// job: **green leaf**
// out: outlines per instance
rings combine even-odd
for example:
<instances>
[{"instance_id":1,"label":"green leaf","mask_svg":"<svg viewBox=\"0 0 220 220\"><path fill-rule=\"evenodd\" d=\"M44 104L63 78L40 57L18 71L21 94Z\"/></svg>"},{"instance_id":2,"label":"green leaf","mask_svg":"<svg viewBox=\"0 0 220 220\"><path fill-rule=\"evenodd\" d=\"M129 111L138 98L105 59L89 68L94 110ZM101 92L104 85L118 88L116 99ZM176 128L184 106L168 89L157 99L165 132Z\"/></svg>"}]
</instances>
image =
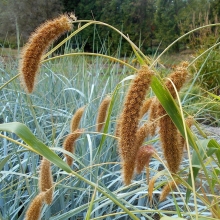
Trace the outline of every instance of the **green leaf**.
<instances>
[{"instance_id":1,"label":"green leaf","mask_svg":"<svg viewBox=\"0 0 220 220\"><path fill-rule=\"evenodd\" d=\"M18 122L11 122L13 123L8 123L0 124L0 130L14 133L18 136L28 145L33 149L33 152L37 153L43 156L56 165L65 171L69 173L73 172L72 171L70 167L57 155L52 151L45 145L33 135L31 131L23 124Z\"/></svg>"},{"instance_id":2,"label":"green leaf","mask_svg":"<svg viewBox=\"0 0 220 220\"><path fill-rule=\"evenodd\" d=\"M93 193L91 201L86 215L85 220L90 220L90 217L94 203L94 202L96 195L96 187L94 190L94 193Z\"/></svg>"},{"instance_id":3,"label":"green leaf","mask_svg":"<svg viewBox=\"0 0 220 220\"><path fill-rule=\"evenodd\" d=\"M137 58L138 62L142 65L146 64L145 63L144 61L138 53L135 48L131 45L132 48ZM149 61L148 62L150 65Z\"/></svg>"},{"instance_id":4,"label":"green leaf","mask_svg":"<svg viewBox=\"0 0 220 220\"><path fill-rule=\"evenodd\" d=\"M11 156L12 155L10 155L6 156L3 160L0 161L0 170L2 170L4 166L7 162Z\"/></svg>"}]
</instances>

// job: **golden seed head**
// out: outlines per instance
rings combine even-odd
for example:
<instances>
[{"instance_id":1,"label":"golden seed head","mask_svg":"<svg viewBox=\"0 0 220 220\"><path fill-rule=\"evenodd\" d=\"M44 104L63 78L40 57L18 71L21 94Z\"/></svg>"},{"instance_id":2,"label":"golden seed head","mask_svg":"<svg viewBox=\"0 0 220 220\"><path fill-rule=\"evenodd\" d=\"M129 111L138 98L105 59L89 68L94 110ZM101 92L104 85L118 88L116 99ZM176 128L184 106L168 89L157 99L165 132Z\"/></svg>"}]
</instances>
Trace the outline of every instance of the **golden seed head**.
<instances>
[{"instance_id":1,"label":"golden seed head","mask_svg":"<svg viewBox=\"0 0 220 220\"><path fill-rule=\"evenodd\" d=\"M157 110L158 112L158 107L160 103L159 102L157 98L155 96L152 100L152 102L150 106L149 113L149 117L148 121L149 127L149 133L152 137L153 136L156 134L156 131L158 123L157 119L159 118L158 114Z\"/></svg>"},{"instance_id":2,"label":"golden seed head","mask_svg":"<svg viewBox=\"0 0 220 220\"><path fill-rule=\"evenodd\" d=\"M178 131L177 129L168 115L166 115L162 117L161 117L159 121L159 125L160 129L159 128L160 139L163 150L164 156L167 162L168 169L173 173L177 173L182 159L183 151L183 147L179 145L179 140ZM164 115L165 114L165 110L162 111L164 111ZM163 108L162 106L159 108Z\"/></svg>"},{"instance_id":3,"label":"golden seed head","mask_svg":"<svg viewBox=\"0 0 220 220\"><path fill-rule=\"evenodd\" d=\"M41 192L45 192L45 203L47 204L51 204L53 199L53 180L50 165L50 161L49 161L45 158L43 158L41 162L40 170L39 183L39 187Z\"/></svg>"},{"instance_id":4,"label":"golden seed head","mask_svg":"<svg viewBox=\"0 0 220 220\"><path fill-rule=\"evenodd\" d=\"M153 193L154 185L156 181L157 177L155 176L149 181L148 188L148 192L149 200L152 201Z\"/></svg>"},{"instance_id":5,"label":"golden seed head","mask_svg":"<svg viewBox=\"0 0 220 220\"><path fill-rule=\"evenodd\" d=\"M61 35L68 31L72 30L71 18L66 15L61 15L61 16L55 19L46 22L37 28L35 32L31 35L27 43L24 47L22 53L21 60L19 65L21 82L29 94L33 91L36 79L43 53L45 52L52 43L54 41Z\"/></svg>"},{"instance_id":6,"label":"golden seed head","mask_svg":"<svg viewBox=\"0 0 220 220\"><path fill-rule=\"evenodd\" d=\"M177 95L173 86L171 82L169 81L171 80L172 81L175 86L177 91L180 91L181 88L186 81L189 75L188 74L187 68L188 64L187 62L184 62L177 66L173 73L171 73L168 77L170 80L168 80L165 83L166 86L173 97L174 99L178 96Z\"/></svg>"},{"instance_id":7,"label":"golden seed head","mask_svg":"<svg viewBox=\"0 0 220 220\"><path fill-rule=\"evenodd\" d=\"M138 129L136 133L136 143L138 150L139 148L143 143L145 139L149 134L149 125L148 121L145 123L139 128Z\"/></svg>"},{"instance_id":8,"label":"golden seed head","mask_svg":"<svg viewBox=\"0 0 220 220\"><path fill-rule=\"evenodd\" d=\"M121 168L123 169L124 182L129 183L133 175L134 169L134 165L138 147L136 144L136 134L138 127L139 115L145 96L150 84L152 76L154 72L150 70L148 66L143 66L138 72L135 78L132 82L125 99L125 101L120 119L120 127L119 134L120 138L119 143L119 152L122 160L127 163L130 163L130 166L133 170L130 169L128 171L132 173L127 173L128 169Z\"/></svg>"},{"instance_id":9,"label":"golden seed head","mask_svg":"<svg viewBox=\"0 0 220 220\"><path fill-rule=\"evenodd\" d=\"M68 151L73 154L75 150L75 142L83 132L83 129L78 129L76 130L72 133L68 135L64 141L63 146L66 151ZM66 160L68 165L71 166L73 161L73 158L68 155L65 154Z\"/></svg>"},{"instance_id":10,"label":"golden seed head","mask_svg":"<svg viewBox=\"0 0 220 220\"><path fill-rule=\"evenodd\" d=\"M43 192L39 194L38 194L31 203L27 211L25 216L25 220L38 220L40 219L41 211L43 204L45 193Z\"/></svg>"},{"instance_id":11,"label":"golden seed head","mask_svg":"<svg viewBox=\"0 0 220 220\"><path fill-rule=\"evenodd\" d=\"M153 146L149 145L145 145L141 147L138 150L136 160L136 171L139 175L144 168L144 166L148 167L149 165L150 159L155 152L155 148L154 150Z\"/></svg>"},{"instance_id":12,"label":"golden seed head","mask_svg":"<svg viewBox=\"0 0 220 220\"><path fill-rule=\"evenodd\" d=\"M161 202L165 200L169 193L174 190L179 183L178 181L171 181L169 182L164 186L162 191L160 197L159 201Z\"/></svg>"},{"instance_id":13,"label":"golden seed head","mask_svg":"<svg viewBox=\"0 0 220 220\"><path fill-rule=\"evenodd\" d=\"M72 134L76 129L78 129L80 121L84 112L85 108L84 106L82 107L77 110L72 118L70 125L70 130Z\"/></svg>"},{"instance_id":14,"label":"golden seed head","mask_svg":"<svg viewBox=\"0 0 220 220\"><path fill-rule=\"evenodd\" d=\"M153 98L149 98L145 100L141 109L140 113L140 117L141 119L144 115L145 114L147 113L150 108Z\"/></svg>"},{"instance_id":15,"label":"golden seed head","mask_svg":"<svg viewBox=\"0 0 220 220\"><path fill-rule=\"evenodd\" d=\"M123 181L125 185L129 185L130 184L133 177L135 167L135 163L131 161L122 161L122 173Z\"/></svg>"},{"instance_id":16,"label":"golden seed head","mask_svg":"<svg viewBox=\"0 0 220 220\"><path fill-rule=\"evenodd\" d=\"M106 96L104 100L102 101L98 111L97 119L97 123L96 130L97 132L101 132L102 129L104 125L106 118L109 106L111 102L111 98L110 96Z\"/></svg>"}]
</instances>

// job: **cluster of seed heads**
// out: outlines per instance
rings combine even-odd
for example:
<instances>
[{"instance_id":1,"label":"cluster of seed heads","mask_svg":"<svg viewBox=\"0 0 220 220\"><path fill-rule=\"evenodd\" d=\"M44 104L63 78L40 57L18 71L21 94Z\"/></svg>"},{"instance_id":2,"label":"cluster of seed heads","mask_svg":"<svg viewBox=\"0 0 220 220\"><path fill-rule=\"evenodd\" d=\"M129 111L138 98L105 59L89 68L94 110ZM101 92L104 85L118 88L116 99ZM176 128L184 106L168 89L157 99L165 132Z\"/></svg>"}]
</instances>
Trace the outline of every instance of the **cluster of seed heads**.
<instances>
[{"instance_id":1,"label":"cluster of seed heads","mask_svg":"<svg viewBox=\"0 0 220 220\"><path fill-rule=\"evenodd\" d=\"M143 65L138 71L128 90L124 103L123 108L117 123L116 134L118 138L118 145L122 166L122 174L124 183L127 185L131 183L135 171L139 174L146 165L147 173L147 177L149 182L149 172L148 168L151 157L154 155L155 151L153 147L149 145L142 146L146 137L155 135L158 128L161 144L167 164L168 169L173 173L177 173L181 162L185 140L180 134L170 118L156 97L152 97L145 100L146 94L149 89L152 77L155 73L147 65ZM23 50L20 63L20 77L23 85L27 92L31 93L36 83L36 79L43 55L48 48L59 36L72 29L72 21L74 16L62 15L54 20L48 21L40 26L31 36ZM53 199L53 184L52 175L50 167L50 162L44 157L41 162L39 182L40 193L35 198L32 202L26 214L26 220L36 219L40 219L40 213L43 203L51 204ZM75 149L75 142L85 130L80 129L80 121L84 113L85 107L81 107L75 113L70 124L70 133L66 138L63 145L64 149L68 152L65 156L67 164L71 166L73 162L73 156ZM187 71L187 63L182 63L168 78L165 85L175 100L177 96L177 92L181 89L188 76ZM111 101L111 97L107 96L101 103L98 111L96 131L101 132L104 126ZM177 185L170 182L163 190L160 200L164 200L169 191ZM139 128L139 120L148 112L148 120ZM152 195L153 186L156 178L152 178L149 184L149 195ZM189 127L194 123L189 119L187 123Z\"/></svg>"}]
</instances>

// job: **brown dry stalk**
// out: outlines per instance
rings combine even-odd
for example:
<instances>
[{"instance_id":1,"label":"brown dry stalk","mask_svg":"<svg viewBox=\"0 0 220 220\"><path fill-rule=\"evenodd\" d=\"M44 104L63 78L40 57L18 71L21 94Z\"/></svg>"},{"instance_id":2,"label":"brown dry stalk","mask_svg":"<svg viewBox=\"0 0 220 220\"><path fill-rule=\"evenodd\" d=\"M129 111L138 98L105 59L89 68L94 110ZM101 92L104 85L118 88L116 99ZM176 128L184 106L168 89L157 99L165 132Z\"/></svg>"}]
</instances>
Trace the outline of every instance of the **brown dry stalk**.
<instances>
[{"instance_id":1,"label":"brown dry stalk","mask_svg":"<svg viewBox=\"0 0 220 220\"><path fill-rule=\"evenodd\" d=\"M218 217L220 220L220 214L219 209L220 211L220 205L219 207L220 203L217 201L216 203L216 198L214 201L213 199L210 205L212 206L210 206L210 210L212 214L212 217L217 219Z\"/></svg>"},{"instance_id":2,"label":"brown dry stalk","mask_svg":"<svg viewBox=\"0 0 220 220\"><path fill-rule=\"evenodd\" d=\"M38 220L40 219L41 211L43 204L45 193L43 192L39 194L38 194L31 203L27 211L25 216L25 220Z\"/></svg>"},{"instance_id":3,"label":"brown dry stalk","mask_svg":"<svg viewBox=\"0 0 220 220\"><path fill-rule=\"evenodd\" d=\"M181 183L177 181L171 181L169 182L163 187L160 197L159 201L161 202L165 200L168 194L175 189L176 189L176 185L178 185Z\"/></svg>"},{"instance_id":4,"label":"brown dry stalk","mask_svg":"<svg viewBox=\"0 0 220 220\"><path fill-rule=\"evenodd\" d=\"M50 165L50 161L49 161L45 158L43 158L41 162L40 171L39 183L39 187L41 192L45 192L45 196L44 199L46 204L51 204L53 199L53 180Z\"/></svg>"},{"instance_id":5,"label":"brown dry stalk","mask_svg":"<svg viewBox=\"0 0 220 220\"><path fill-rule=\"evenodd\" d=\"M52 43L53 42L60 36L66 32L71 30L72 28L72 19L66 15L62 15L54 20L50 20L46 22L37 28L35 32L31 35L27 43L24 47L21 56L22 54L21 59L19 66L20 70L19 69L20 74L21 82L26 90L30 93L33 91L36 79L37 72L38 72L41 60L44 53Z\"/></svg>"},{"instance_id":6,"label":"brown dry stalk","mask_svg":"<svg viewBox=\"0 0 220 220\"><path fill-rule=\"evenodd\" d=\"M111 98L110 96L106 96L104 100L102 101L98 111L97 119L97 123L96 130L97 132L101 132L102 129L104 125L106 118L109 106L111 102Z\"/></svg>"},{"instance_id":7,"label":"brown dry stalk","mask_svg":"<svg viewBox=\"0 0 220 220\"><path fill-rule=\"evenodd\" d=\"M85 108L84 106L80 108L75 112L75 113L72 118L70 125L70 132L72 133L77 129L78 129L80 121L84 112Z\"/></svg>"},{"instance_id":8,"label":"brown dry stalk","mask_svg":"<svg viewBox=\"0 0 220 220\"><path fill-rule=\"evenodd\" d=\"M78 129L76 130L72 133L68 135L64 141L63 145L65 150L68 151L73 154L75 150L75 142L79 137L83 131L82 129ZM71 166L73 162L73 158L68 155L65 154L66 160L68 165Z\"/></svg>"},{"instance_id":9,"label":"brown dry stalk","mask_svg":"<svg viewBox=\"0 0 220 220\"><path fill-rule=\"evenodd\" d=\"M145 96L150 84L152 75L155 74L149 68L149 67L145 65L139 70L135 78L132 82L126 96L125 101L120 119L120 127L119 134L120 138L119 143L119 151L123 164L122 169L124 184L129 185L133 176L134 170L135 165L134 165L137 152L139 146L137 146L136 141L136 134L138 127L139 115Z\"/></svg>"},{"instance_id":10,"label":"brown dry stalk","mask_svg":"<svg viewBox=\"0 0 220 220\"><path fill-rule=\"evenodd\" d=\"M141 109L140 113L140 117L141 119L144 115L145 114L147 113L150 108L153 98L149 98L145 100Z\"/></svg>"}]
</instances>

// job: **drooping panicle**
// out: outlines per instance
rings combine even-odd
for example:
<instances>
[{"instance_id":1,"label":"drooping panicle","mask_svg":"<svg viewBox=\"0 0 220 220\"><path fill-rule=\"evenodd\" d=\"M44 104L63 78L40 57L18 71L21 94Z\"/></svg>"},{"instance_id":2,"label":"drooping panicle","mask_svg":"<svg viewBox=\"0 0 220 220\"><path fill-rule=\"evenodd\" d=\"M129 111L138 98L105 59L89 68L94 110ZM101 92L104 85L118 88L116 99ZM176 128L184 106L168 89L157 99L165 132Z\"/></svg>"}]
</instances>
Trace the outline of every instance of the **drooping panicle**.
<instances>
[{"instance_id":1,"label":"drooping panicle","mask_svg":"<svg viewBox=\"0 0 220 220\"><path fill-rule=\"evenodd\" d=\"M153 98L149 98L145 100L141 109L140 113L140 117L141 119L144 115L145 114L147 113L150 108Z\"/></svg>"},{"instance_id":2,"label":"drooping panicle","mask_svg":"<svg viewBox=\"0 0 220 220\"><path fill-rule=\"evenodd\" d=\"M38 220L40 219L41 211L43 205L45 193L43 192L39 194L38 194L31 203L27 211L25 216L25 220Z\"/></svg>"},{"instance_id":3,"label":"drooping panicle","mask_svg":"<svg viewBox=\"0 0 220 220\"><path fill-rule=\"evenodd\" d=\"M144 166L148 167L149 165L150 160L152 156L155 152L155 148L154 150L153 146L149 145L143 145L145 146L141 146L138 150L136 160L136 171L139 175L144 168Z\"/></svg>"},{"instance_id":4,"label":"drooping panicle","mask_svg":"<svg viewBox=\"0 0 220 220\"><path fill-rule=\"evenodd\" d=\"M71 30L72 28L72 18L70 18L70 16L65 15L61 15L61 16L55 19L46 22L37 28L35 32L31 35L27 43L24 47L22 51L22 54L19 66L21 66L19 70L20 74L21 82L29 94L33 91L36 79L37 74L39 69L41 60L44 53L52 43L53 42L60 36L66 32Z\"/></svg>"},{"instance_id":5,"label":"drooping panicle","mask_svg":"<svg viewBox=\"0 0 220 220\"><path fill-rule=\"evenodd\" d=\"M175 189L176 189L176 186L180 183L177 181L169 181L163 188L161 193L159 201L161 202L165 200L169 193Z\"/></svg>"},{"instance_id":6,"label":"drooping panicle","mask_svg":"<svg viewBox=\"0 0 220 220\"><path fill-rule=\"evenodd\" d=\"M153 146L149 145L143 145L145 146L141 146L138 150L136 160L136 171L139 175L144 168L146 165L146 174L147 184L149 184L149 178L150 174L149 169L149 163L151 158L155 152L155 148L154 150Z\"/></svg>"},{"instance_id":7,"label":"drooping panicle","mask_svg":"<svg viewBox=\"0 0 220 220\"><path fill-rule=\"evenodd\" d=\"M70 132L72 133L77 129L79 128L79 124L85 109L84 105L83 107L79 108L75 113L72 118L70 125Z\"/></svg>"},{"instance_id":8,"label":"drooping panicle","mask_svg":"<svg viewBox=\"0 0 220 220\"><path fill-rule=\"evenodd\" d=\"M41 192L45 192L45 196L44 199L46 204L51 204L53 199L53 181L51 169L50 165L50 161L49 161L45 158L43 158L41 162L40 170L39 183L39 187Z\"/></svg>"},{"instance_id":9,"label":"drooping panicle","mask_svg":"<svg viewBox=\"0 0 220 220\"><path fill-rule=\"evenodd\" d=\"M177 129L170 117L169 117L164 109L160 103L158 106L157 104L157 115L159 118L159 129L160 139L164 154L165 160L166 158L168 168L171 172L175 173L178 171L180 163L181 163L183 152L183 147L178 143L180 143L179 138L179 134ZM177 96L176 92L173 86L173 84L175 85L177 92L178 92L186 81L187 77L188 77L187 70L187 65L189 65L185 62L178 66L175 71L168 76L169 80L166 81L165 84L169 91L175 100ZM173 83L170 82L172 81Z\"/></svg>"},{"instance_id":10,"label":"drooping panicle","mask_svg":"<svg viewBox=\"0 0 220 220\"><path fill-rule=\"evenodd\" d=\"M64 141L63 145L65 150L68 151L73 154L75 150L75 142L79 137L83 131L82 129L78 129L76 130L72 133L68 135ZM73 162L73 158L66 154L65 153L66 160L68 165L71 166Z\"/></svg>"},{"instance_id":11,"label":"drooping panicle","mask_svg":"<svg viewBox=\"0 0 220 220\"><path fill-rule=\"evenodd\" d=\"M173 86L173 84L175 85L177 91L179 92L183 85L186 81L189 75L187 70L188 64L187 62L182 62L181 64L177 66L173 73L171 73L168 77L170 80L167 80L165 83L166 86L173 97L175 100L177 96L177 95ZM174 83L172 84L171 81Z\"/></svg>"},{"instance_id":12,"label":"drooping panicle","mask_svg":"<svg viewBox=\"0 0 220 220\"><path fill-rule=\"evenodd\" d=\"M120 125L119 134L120 138L119 143L119 152L123 163L122 167L123 179L126 185L130 184L134 171L134 165L137 152L139 146L137 146L136 141L136 134L138 127L138 123L140 114L140 110L142 106L145 96L150 84L152 76L154 73L150 70L148 66L143 66L138 72L136 76L132 82L126 96L125 101L120 119Z\"/></svg>"},{"instance_id":13,"label":"drooping panicle","mask_svg":"<svg viewBox=\"0 0 220 220\"><path fill-rule=\"evenodd\" d=\"M102 101L100 106L98 110L97 121L96 131L98 132L102 132L101 131L104 125L106 118L109 106L111 102L111 98L110 96L106 96L103 101Z\"/></svg>"}]
</instances>

